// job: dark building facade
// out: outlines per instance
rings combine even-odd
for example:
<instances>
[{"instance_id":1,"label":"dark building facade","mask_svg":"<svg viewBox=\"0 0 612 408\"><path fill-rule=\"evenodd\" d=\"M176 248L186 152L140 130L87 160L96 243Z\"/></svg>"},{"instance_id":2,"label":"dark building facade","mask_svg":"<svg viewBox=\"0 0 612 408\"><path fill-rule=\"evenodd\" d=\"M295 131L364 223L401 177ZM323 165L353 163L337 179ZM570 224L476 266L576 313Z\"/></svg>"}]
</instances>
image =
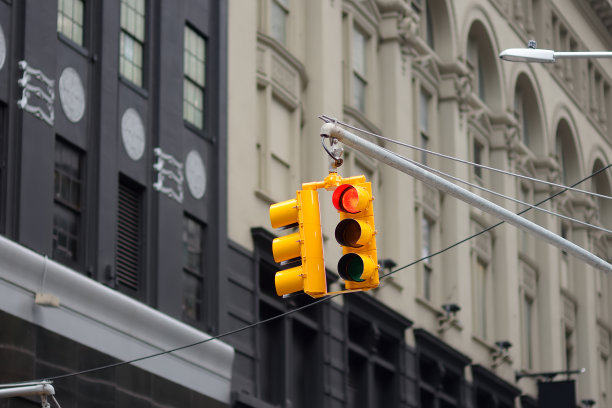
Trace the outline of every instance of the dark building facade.
<instances>
[{"instance_id":1,"label":"dark building facade","mask_svg":"<svg viewBox=\"0 0 612 408\"><path fill-rule=\"evenodd\" d=\"M3 289L0 382L11 382L46 378L143 356L208 338L207 333L217 332L219 317L218 259L226 235L221 220L225 218L226 1L90 0L29 1L1 0L0 9L0 227L3 237ZM86 375L55 381L58 399L62 406L228 406L233 349L220 341L212 341L199 353L170 356L136 366L121 366ZM14 398L0 401L1 406L35 406L41 401Z\"/></svg>"}]
</instances>

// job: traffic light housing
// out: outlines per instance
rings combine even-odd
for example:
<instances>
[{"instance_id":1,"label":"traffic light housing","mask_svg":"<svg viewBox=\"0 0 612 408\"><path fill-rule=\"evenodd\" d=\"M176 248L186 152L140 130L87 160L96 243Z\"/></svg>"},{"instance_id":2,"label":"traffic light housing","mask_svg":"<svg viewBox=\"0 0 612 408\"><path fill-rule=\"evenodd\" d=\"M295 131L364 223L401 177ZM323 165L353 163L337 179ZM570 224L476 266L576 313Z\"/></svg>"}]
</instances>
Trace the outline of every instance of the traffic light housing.
<instances>
[{"instance_id":1,"label":"traffic light housing","mask_svg":"<svg viewBox=\"0 0 612 408\"><path fill-rule=\"evenodd\" d=\"M345 180L356 180L351 183L342 184L335 188L332 198L332 202L339 213L341 221L336 225L335 234L337 242L342 246L343 254L338 263L338 273L345 281L345 289L350 290L368 290L379 286L379 268L377 258L372 190L370 182L365 182L365 176Z\"/></svg>"},{"instance_id":2,"label":"traffic light housing","mask_svg":"<svg viewBox=\"0 0 612 408\"><path fill-rule=\"evenodd\" d=\"M301 265L277 272L275 276L275 285L278 296L283 296L302 291L313 297L320 297L327 294L327 290L323 251L318 191L314 189L304 189L296 192L296 198L271 205L270 210L270 220L273 228L289 227L297 225L298 231L294 233L274 239L272 245L272 250L275 261L281 263L297 258L301 261Z\"/></svg>"}]
</instances>

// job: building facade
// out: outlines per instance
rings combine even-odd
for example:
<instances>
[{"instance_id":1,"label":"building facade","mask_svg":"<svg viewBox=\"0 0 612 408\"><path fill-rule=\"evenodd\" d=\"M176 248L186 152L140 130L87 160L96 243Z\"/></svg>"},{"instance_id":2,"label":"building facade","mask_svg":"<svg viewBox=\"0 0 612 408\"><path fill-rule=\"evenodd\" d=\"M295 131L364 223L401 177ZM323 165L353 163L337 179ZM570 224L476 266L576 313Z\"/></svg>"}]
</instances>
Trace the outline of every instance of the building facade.
<instances>
[{"instance_id":1,"label":"building facade","mask_svg":"<svg viewBox=\"0 0 612 408\"><path fill-rule=\"evenodd\" d=\"M234 349L226 343L209 337L218 331L219 320L217 264L226 234L224 224L216 221L226 217L226 61L227 3L215 1L183 1L179 3L153 0L98 1L64 0L47 2L0 0L0 69L1 241L1 378L2 383L66 376L53 382L61 406L229 406ZM146 356L204 340L201 347L79 375L73 373ZM40 406L40 398L0 400L2 406Z\"/></svg>"},{"instance_id":2,"label":"building facade","mask_svg":"<svg viewBox=\"0 0 612 408\"><path fill-rule=\"evenodd\" d=\"M341 176L365 175L372 183L375 200L378 254L383 276L379 289L318 301L303 295L282 299L275 294L274 277L280 266L272 259L271 242L282 233L269 227L269 204L293 198L303 182L324 180L330 161L320 142L321 113L370 134L363 136L392 151L471 183L467 188L518 213L534 202L550 212L528 211L524 216L608 261L612 260L612 176L608 168L612 155L612 66L605 60L569 60L546 65L501 62L498 52L537 40L539 47L560 50L612 50L611 8L605 0L181 0L78 0L38 1L0 0L0 347L0 383L52 378L61 406L410 407L536 407L539 399L537 373L587 368L575 377L577 401L590 399L603 407L612 405L612 277L492 217L346 147ZM343 288L335 267L342 251L333 238L338 217L328 192L321 192L321 212L328 288ZM450 160L376 138L372 134L518 175L508 175ZM0 407L39 406L37 398L0 399ZM126 365L121 363L191 344L206 343ZM572 185L586 192L563 190L562 185ZM505 201L491 190L521 201Z\"/></svg>"},{"instance_id":3,"label":"building facade","mask_svg":"<svg viewBox=\"0 0 612 408\"><path fill-rule=\"evenodd\" d=\"M454 1L438 0L318 0L306 2L291 0L229 1L228 52L228 230L231 265L220 273L228 278L228 323L231 329L260 321L305 304L303 297L282 300L274 294L273 277L279 266L272 261L270 241L278 234L269 227L268 205L295 197L302 183L323 180L328 171L328 157L320 143L321 113L357 128L413 146L519 175L514 176L428 154L363 134L367 138L401 155L471 183L462 186L517 213L536 203L549 213L531 210L522 216L610 261L612 257L612 205L610 201L612 140L610 120L612 69L607 60L577 59L548 64L509 63L497 58L501 50L526 46L528 40L536 40L539 48L571 51L612 49L612 32L607 16L612 10L605 1L505 0ZM488 230L499 220L346 147L340 174L345 177L363 174L374 184L378 258L399 271L381 280L381 287L361 295L349 294L259 326L256 330L227 339L236 349L233 389L237 406L354 406L493 407L538 406L538 377L515 376L587 368L585 373L575 376L577 401L591 399L599 406L611 406L612 370L610 347L612 328L612 277L505 223ZM325 258L330 289L342 288L334 267L341 252L332 231L338 219L329 196L320 196ZM555 196L565 184L597 195L570 190ZM521 201L508 201L479 186ZM384 320L397 322L384 328ZM478 232L478 236L453 246ZM448 312L453 304L461 310Z\"/></svg>"}]
</instances>

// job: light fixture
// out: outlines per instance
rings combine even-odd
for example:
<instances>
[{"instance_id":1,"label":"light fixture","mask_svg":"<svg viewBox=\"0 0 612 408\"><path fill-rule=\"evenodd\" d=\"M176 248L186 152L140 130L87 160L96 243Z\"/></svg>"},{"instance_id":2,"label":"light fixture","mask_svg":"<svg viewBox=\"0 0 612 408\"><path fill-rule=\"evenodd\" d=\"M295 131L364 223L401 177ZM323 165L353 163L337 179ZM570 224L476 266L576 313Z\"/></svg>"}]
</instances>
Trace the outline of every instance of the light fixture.
<instances>
[{"instance_id":1,"label":"light fixture","mask_svg":"<svg viewBox=\"0 0 612 408\"><path fill-rule=\"evenodd\" d=\"M502 51L499 55L500 58L505 61L515 62L540 63L552 63L559 59L594 58L612 58L612 52L605 51L597 52L562 52L545 49L537 49L535 41L531 40L528 44L527 48L512 48Z\"/></svg>"},{"instance_id":2,"label":"light fixture","mask_svg":"<svg viewBox=\"0 0 612 408\"><path fill-rule=\"evenodd\" d=\"M445 311L445 315L438 318L438 332L441 333L445 332L452 324L458 321L456 315L461 309L460 305L454 304L444 304L440 307Z\"/></svg>"},{"instance_id":3,"label":"light fixture","mask_svg":"<svg viewBox=\"0 0 612 408\"><path fill-rule=\"evenodd\" d=\"M495 344L499 349L491 353L491 358L492 356L493 362L492 367L495 368L499 366L504 363L512 364L512 360L509 354L509 350L512 346L511 342L507 340L503 340L499 341L496 341Z\"/></svg>"}]
</instances>

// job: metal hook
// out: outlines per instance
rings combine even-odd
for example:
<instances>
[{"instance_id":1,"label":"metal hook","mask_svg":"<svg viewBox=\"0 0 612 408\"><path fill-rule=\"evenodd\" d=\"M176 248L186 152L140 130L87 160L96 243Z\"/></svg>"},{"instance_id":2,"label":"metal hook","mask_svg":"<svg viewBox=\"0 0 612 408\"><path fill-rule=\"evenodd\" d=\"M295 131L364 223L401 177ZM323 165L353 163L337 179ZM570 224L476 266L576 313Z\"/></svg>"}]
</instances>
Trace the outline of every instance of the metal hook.
<instances>
[{"instance_id":1,"label":"metal hook","mask_svg":"<svg viewBox=\"0 0 612 408\"><path fill-rule=\"evenodd\" d=\"M343 154L343 149L340 147L332 149L333 153L326 147L324 143L326 136L322 136L321 141L322 139L322 145L324 149L333 161L334 162L329 164L331 168L336 169L343 164L343 159L339 157ZM332 146L338 142L336 139L330 138L330 145ZM338 156L335 156L334 153L338 153Z\"/></svg>"}]
</instances>

